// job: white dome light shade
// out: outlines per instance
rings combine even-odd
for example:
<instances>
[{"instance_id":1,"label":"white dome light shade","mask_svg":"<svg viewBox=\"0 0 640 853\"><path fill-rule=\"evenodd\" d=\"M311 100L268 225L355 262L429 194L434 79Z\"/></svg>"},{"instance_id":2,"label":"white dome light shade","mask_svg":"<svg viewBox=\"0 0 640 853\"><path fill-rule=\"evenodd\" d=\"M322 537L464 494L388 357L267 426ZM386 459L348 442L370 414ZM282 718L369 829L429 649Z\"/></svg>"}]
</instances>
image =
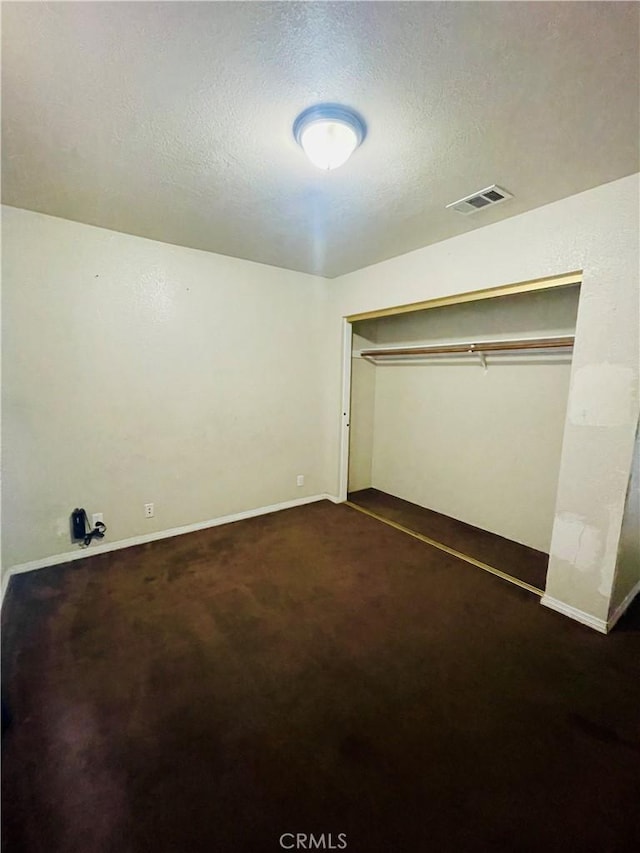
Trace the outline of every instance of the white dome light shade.
<instances>
[{"instance_id":1,"label":"white dome light shade","mask_svg":"<svg viewBox=\"0 0 640 853\"><path fill-rule=\"evenodd\" d=\"M310 161L319 168L328 170L337 168L345 163L357 146L358 142L356 134L352 127L337 121L327 120L317 120L308 125L300 134L300 143Z\"/></svg>"},{"instance_id":2,"label":"white dome light shade","mask_svg":"<svg viewBox=\"0 0 640 853\"><path fill-rule=\"evenodd\" d=\"M343 165L362 141L366 133L366 127L363 120L353 111L338 105L317 105L306 110L297 117L293 128L294 136L305 152L310 161L320 169L331 170Z\"/></svg>"}]
</instances>

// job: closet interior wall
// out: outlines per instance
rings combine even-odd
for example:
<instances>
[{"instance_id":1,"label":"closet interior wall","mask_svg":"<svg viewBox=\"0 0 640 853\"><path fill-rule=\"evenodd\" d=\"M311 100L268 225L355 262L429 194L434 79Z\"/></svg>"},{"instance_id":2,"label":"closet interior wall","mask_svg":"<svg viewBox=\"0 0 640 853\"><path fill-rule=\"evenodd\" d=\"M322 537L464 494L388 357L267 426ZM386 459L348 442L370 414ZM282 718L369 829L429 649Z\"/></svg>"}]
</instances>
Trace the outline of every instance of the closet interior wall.
<instances>
[{"instance_id":1,"label":"closet interior wall","mask_svg":"<svg viewBox=\"0 0 640 853\"><path fill-rule=\"evenodd\" d=\"M477 355L445 356L372 364L359 356L361 350L399 346L433 345L574 335L579 293L578 285L436 308L354 323L349 491L369 486L547 553L550 545L571 369L571 351L487 354L486 370Z\"/></svg>"},{"instance_id":2,"label":"closet interior wall","mask_svg":"<svg viewBox=\"0 0 640 853\"><path fill-rule=\"evenodd\" d=\"M351 380L351 402L350 415L348 488L351 492L372 487L372 474L376 369L371 362L356 355L360 350L375 346L374 341L354 332L352 339Z\"/></svg>"}]
</instances>

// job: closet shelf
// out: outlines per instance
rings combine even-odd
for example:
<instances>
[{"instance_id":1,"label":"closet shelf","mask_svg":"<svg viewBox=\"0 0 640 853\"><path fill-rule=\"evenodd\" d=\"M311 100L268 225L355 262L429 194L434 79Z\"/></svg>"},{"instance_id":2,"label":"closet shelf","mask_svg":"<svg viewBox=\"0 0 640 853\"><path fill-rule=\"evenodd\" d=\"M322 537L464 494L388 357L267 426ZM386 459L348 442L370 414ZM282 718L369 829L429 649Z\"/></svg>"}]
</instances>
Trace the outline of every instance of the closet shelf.
<instances>
[{"instance_id":1,"label":"closet shelf","mask_svg":"<svg viewBox=\"0 0 640 853\"><path fill-rule=\"evenodd\" d=\"M411 347L397 347L366 349L360 351L361 358L370 359L375 359L399 357L409 357L454 354L460 355L499 352L535 350L552 350L573 348L575 336L554 337L460 343Z\"/></svg>"}]
</instances>

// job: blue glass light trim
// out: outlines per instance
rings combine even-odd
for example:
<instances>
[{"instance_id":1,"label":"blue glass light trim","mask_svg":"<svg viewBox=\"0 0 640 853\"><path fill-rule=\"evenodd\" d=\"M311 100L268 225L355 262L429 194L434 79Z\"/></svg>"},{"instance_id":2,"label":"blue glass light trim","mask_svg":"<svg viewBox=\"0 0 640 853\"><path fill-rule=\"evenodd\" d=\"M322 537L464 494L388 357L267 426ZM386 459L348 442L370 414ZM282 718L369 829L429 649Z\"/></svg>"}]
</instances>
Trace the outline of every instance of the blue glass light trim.
<instances>
[{"instance_id":1,"label":"blue glass light trim","mask_svg":"<svg viewBox=\"0 0 640 853\"><path fill-rule=\"evenodd\" d=\"M308 108L298 115L293 125L293 134L297 143L301 145L301 133L311 123L318 120L331 120L341 122L351 127L356 134L358 147L366 137L367 129L365 121L360 115L350 108L337 104L318 104Z\"/></svg>"}]
</instances>

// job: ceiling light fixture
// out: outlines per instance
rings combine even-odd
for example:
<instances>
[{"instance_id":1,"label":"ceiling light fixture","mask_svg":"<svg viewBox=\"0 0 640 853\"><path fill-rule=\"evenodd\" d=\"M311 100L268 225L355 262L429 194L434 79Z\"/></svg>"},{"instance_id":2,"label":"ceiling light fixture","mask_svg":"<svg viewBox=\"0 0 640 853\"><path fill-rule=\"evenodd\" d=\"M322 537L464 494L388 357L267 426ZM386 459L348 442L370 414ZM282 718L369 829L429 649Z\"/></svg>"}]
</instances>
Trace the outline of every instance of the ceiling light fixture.
<instances>
[{"instance_id":1,"label":"ceiling light fixture","mask_svg":"<svg viewBox=\"0 0 640 853\"><path fill-rule=\"evenodd\" d=\"M320 169L329 170L337 168L345 163L366 137L366 123L355 111L337 104L320 104L304 110L296 119L293 126L294 137L312 163Z\"/></svg>"}]
</instances>

